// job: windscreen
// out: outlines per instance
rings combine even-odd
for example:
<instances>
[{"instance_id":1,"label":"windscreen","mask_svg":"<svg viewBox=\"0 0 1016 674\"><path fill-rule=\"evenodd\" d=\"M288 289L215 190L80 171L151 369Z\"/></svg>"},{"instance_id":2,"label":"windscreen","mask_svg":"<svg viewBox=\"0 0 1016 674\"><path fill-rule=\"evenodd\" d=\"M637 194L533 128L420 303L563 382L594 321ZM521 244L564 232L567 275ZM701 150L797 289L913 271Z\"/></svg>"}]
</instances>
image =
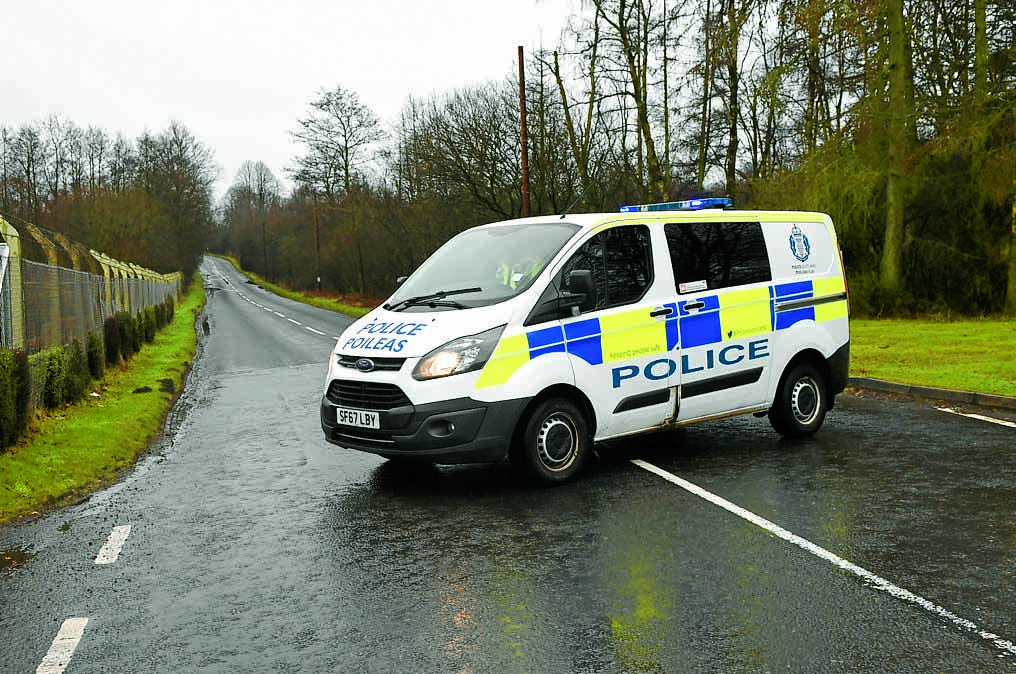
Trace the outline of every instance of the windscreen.
<instances>
[{"instance_id":1,"label":"windscreen","mask_svg":"<svg viewBox=\"0 0 1016 674\"><path fill-rule=\"evenodd\" d=\"M579 229L576 225L565 223L526 223L478 227L460 233L435 252L394 294L385 307L397 311L422 311L463 309L499 303L524 292L535 280L563 246Z\"/></svg>"}]
</instances>

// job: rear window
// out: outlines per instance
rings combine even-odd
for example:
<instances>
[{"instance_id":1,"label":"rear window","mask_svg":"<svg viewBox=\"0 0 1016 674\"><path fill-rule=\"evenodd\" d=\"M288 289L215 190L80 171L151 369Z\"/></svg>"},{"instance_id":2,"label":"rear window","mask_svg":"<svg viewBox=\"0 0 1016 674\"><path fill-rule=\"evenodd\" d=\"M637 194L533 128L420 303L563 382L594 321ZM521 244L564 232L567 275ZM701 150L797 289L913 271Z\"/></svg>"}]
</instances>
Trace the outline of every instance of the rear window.
<instances>
[{"instance_id":1,"label":"rear window","mask_svg":"<svg viewBox=\"0 0 1016 674\"><path fill-rule=\"evenodd\" d=\"M682 294L771 281L772 277L769 260L761 227L758 222L710 223L679 223L667 224L664 228L678 292Z\"/></svg>"}]
</instances>

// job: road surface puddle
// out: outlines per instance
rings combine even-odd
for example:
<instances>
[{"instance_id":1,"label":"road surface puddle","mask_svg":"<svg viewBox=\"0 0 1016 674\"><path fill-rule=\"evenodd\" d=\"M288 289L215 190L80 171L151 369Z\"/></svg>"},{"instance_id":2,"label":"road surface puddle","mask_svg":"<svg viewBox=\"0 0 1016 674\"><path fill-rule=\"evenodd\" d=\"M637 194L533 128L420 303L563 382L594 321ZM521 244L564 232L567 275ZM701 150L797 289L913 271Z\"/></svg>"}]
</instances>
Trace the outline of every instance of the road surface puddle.
<instances>
[{"instance_id":1,"label":"road surface puddle","mask_svg":"<svg viewBox=\"0 0 1016 674\"><path fill-rule=\"evenodd\" d=\"M0 572L17 568L24 565L33 558L32 554L26 551L14 548L2 551L0 551Z\"/></svg>"}]
</instances>

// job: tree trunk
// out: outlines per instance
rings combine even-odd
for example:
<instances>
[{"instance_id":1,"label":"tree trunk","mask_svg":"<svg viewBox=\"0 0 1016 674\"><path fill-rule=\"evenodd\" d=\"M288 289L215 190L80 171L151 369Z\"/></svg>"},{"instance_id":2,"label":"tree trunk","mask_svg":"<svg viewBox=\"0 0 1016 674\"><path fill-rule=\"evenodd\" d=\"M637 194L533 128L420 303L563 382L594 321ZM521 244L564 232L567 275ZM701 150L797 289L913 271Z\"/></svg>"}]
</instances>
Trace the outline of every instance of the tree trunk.
<instances>
[{"instance_id":1,"label":"tree trunk","mask_svg":"<svg viewBox=\"0 0 1016 674\"><path fill-rule=\"evenodd\" d=\"M699 193L703 192L705 178L708 143L709 121L711 86L712 74L710 46L710 36L711 30L710 21L711 7L710 0L706 0L703 36L704 45L703 64L703 89L699 125L698 151L696 180Z\"/></svg>"},{"instance_id":2,"label":"tree trunk","mask_svg":"<svg viewBox=\"0 0 1016 674\"><path fill-rule=\"evenodd\" d=\"M1005 309L1005 313L1011 316L1016 316L1016 197L1014 197L1011 216L1011 226L1009 238L1009 255L1008 278Z\"/></svg>"},{"instance_id":3,"label":"tree trunk","mask_svg":"<svg viewBox=\"0 0 1016 674\"><path fill-rule=\"evenodd\" d=\"M903 0L887 0L889 91L887 129L887 149L888 157L886 207L886 222L880 272L880 283L883 289L890 292L898 292L901 286L901 267L903 240L904 206L903 179L903 161L905 152L907 111L906 106L906 55L903 6Z\"/></svg>"},{"instance_id":4,"label":"tree trunk","mask_svg":"<svg viewBox=\"0 0 1016 674\"><path fill-rule=\"evenodd\" d=\"M988 49L987 43L986 10L987 0L974 0L975 20L974 96L975 104L979 105L984 101L987 91Z\"/></svg>"},{"instance_id":5,"label":"tree trunk","mask_svg":"<svg viewBox=\"0 0 1016 674\"><path fill-rule=\"evenodd\" d=\"M739 141L738 133L739 109L739 84L738 47L740 24L737 18L737 2L733 0L727 0L727 44L728 48L726 56L729 91L728 92L728 140L725 165L726 183L726 195L733 197L736 190L736 164Z\"/></svg>"}]
</instances>

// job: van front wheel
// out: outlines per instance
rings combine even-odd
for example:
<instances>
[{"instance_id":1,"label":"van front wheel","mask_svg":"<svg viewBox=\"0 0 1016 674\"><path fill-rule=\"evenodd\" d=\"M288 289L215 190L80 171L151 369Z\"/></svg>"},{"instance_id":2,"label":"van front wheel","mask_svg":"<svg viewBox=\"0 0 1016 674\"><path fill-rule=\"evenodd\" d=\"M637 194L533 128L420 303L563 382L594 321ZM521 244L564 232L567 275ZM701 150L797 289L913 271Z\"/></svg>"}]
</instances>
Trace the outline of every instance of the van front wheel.
<instances>
[{"instance_id":1,"label":"van front wheel","mask_svg":"<svg viewBox=\"0 0 1016 674\"><path fill-rule=\"evenodd\" d=\"M768 414L771 425L778 433L790 437L806 437L812 435L821 427L828 407L825 383L821 372L811 363L801 363L788 372L783 379L777 392L775 401Z\"/></svg>"},{"instance_id":2,"label":"van front wheel","mask_svg":"<svg viewBox=\"0 0 1016 674\"><path fill-rule=\"evenodd\" d=\"M551 398L539 404L528 417L512 453L513 463L538 481L547 484L555 484L567 481L580 470L590 450L591 440L586 420L581 411L569 400L562 398Z\"/></svg>"}]
</instances>

